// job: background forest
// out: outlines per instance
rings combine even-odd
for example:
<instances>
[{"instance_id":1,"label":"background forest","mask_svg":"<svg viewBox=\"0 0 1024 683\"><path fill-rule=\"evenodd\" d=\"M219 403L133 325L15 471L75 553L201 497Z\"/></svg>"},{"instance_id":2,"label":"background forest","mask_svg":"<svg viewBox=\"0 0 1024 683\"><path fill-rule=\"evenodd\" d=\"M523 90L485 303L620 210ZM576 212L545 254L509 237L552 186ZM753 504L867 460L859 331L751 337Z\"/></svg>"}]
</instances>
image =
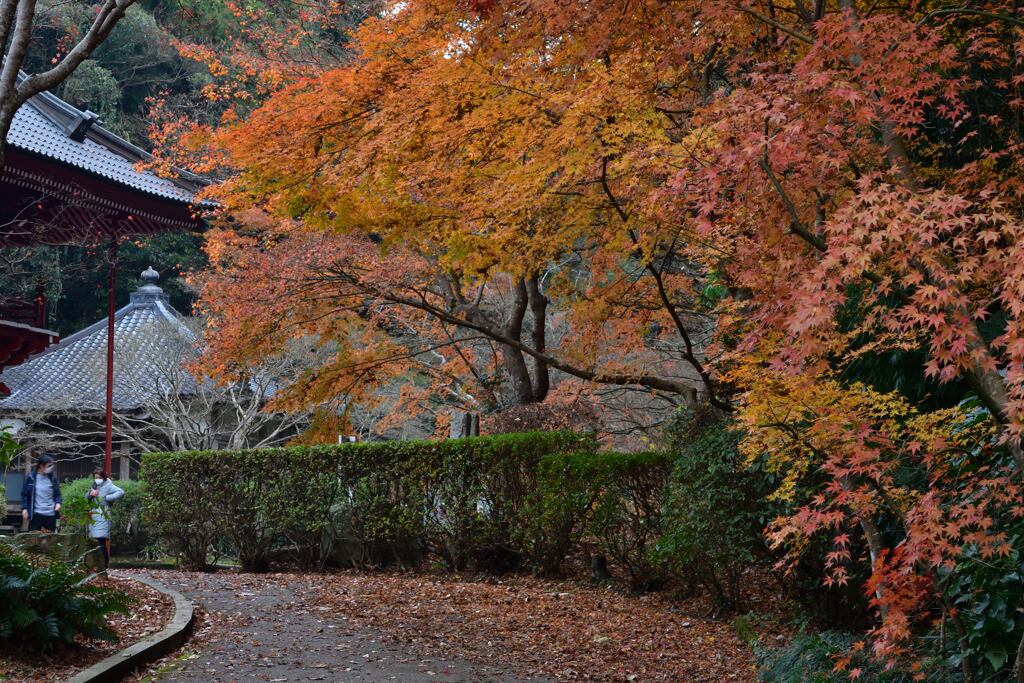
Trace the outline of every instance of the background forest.
<instances>
[{"instance_id":1,"label":"background forest","mask_svg":"<svg viewBox=\"0 0 1024 683\"><path fill-rule=\"evenodd\" d=\"M229 81L253 106L271 90L272 75L257 69L254 62L270 57L278 43L264 38L286 31L303 33L308 43L317 42L316 62L340 58L348 27L358 24L366 11L340 5L334 11L340 15L328 30L300 22L298 6L290 2L245 3L245 13L235 4L218 1L183 2L158 0L134 3L106 40L53 92L76 107L97 113L103 126L147 151L161 142L161 122L184 115L192 122L210 124L219 120L226 103L215 93L219 83ZM30 300L34 295L38 276L45 283L50 327L64 336L106 316L107 265L105 249L87 245L5 250L0 255L0 298ZM127 301L128 294L139 286L138 274L151 264L163 267L162 286L176 309L188 313L196 297L181 276L206 265L199 236L180 233L150 237L122 244L119 260L118 301ZM85 30L90 20L90 7L81 3L41 2L24 68L28 72L39 71ZM230 74L212 69L202 57L220 52L251 55L250 67L234 65Z\"/></svg>"}]
</instances>

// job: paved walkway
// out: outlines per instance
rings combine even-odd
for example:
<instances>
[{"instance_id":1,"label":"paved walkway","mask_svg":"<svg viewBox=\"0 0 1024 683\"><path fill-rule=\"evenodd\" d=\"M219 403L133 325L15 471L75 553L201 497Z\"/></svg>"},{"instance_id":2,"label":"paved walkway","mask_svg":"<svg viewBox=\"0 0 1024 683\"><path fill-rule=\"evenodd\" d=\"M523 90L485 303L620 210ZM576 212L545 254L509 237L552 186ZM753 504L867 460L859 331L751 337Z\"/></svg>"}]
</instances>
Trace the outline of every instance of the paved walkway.
<instances>
[{"instance_id":1,"label":"paved walkway","mask_svg":"<svg viewBox=\"0 0 1024 683\"><path fill-rule=\"evenodd\" d=\"M345 617L315 603L316 587L308 578L271 575L257 577L228 574L192 574L154 571L140 572L184 593L204 609L212 623L208 640L201 645L197 657L178 663L173 670L157 675L159 681L201 683L328 681L343 683L423 683L429 681L448 681L454 683L524 683L528 681L510 673L461 661L448 661L420 657L401 645L382 643L376 633L348 625Z\"/></svg>"}]
</instances>

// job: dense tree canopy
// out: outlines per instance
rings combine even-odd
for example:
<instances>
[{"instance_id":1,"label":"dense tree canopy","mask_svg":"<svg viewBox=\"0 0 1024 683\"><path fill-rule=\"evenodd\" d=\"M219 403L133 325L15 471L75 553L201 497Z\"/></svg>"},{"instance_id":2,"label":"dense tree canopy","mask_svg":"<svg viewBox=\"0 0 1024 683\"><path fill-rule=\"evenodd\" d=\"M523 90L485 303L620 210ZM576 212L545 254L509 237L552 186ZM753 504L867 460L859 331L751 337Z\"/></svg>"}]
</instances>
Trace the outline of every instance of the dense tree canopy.
<instances>
[{"instance_id":1,"label":"dense tree canopy","mask_svg":"<svg viewBox=\"0 0 1024 683\"><path fill-rule=\"evenodd\" d=\"M238 111L187 138L188 150L208 149L210 166L232 171L215 193L231 217L208 241L213 270L199 280L215 330L210 367L224 373L245 356L273 353L289 337L312 335L339 348L334 361L312 376L293 400L325 399L407 375L412 360L434 381L426 390L478 405L490 390L498 404L531 402L561 391L576 396L610 383L674 401L700 397L738 415L748 431L746 448L768 454L793 513L773 523L772 540L798 555L818 533L833 537L828 580L846 582L849 563L868 563L878 655L893 658L905 652L917 627L950 610L943 577L968 548L988 559L1011 552L1002 524L1019 517L1024 419L1024 301L1021 207L1021 16L1013 3L994 0L960 8L936 2L785 2L417 0L392 4L360 26L344 64L299 75L247 116ZM869 384L892 358L905 381ZM851 532L862 538L867 557L848 551Z\"/></svg>"}]
</instances>

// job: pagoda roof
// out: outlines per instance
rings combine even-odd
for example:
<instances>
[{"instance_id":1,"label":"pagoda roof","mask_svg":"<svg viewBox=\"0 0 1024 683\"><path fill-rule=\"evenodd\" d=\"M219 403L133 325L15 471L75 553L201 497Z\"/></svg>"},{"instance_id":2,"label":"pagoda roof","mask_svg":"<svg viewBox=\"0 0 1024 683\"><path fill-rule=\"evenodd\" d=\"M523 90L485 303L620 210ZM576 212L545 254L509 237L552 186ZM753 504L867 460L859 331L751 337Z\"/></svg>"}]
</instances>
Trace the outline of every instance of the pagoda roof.
<instances>
[{"instance_id":1,"label":"pagoda roof","mask_svg":"<svg viewBox=\"0 0 1024 683\"><path fill-rule=\"evenodd\" d=\"M34 96L16 111L8 136L0 188L0 247L40 244L72 244L95 243L102 240L174 230L198 230L205 225L200 213L215 206L212 202L197 200L196 194L211 182L200 176L175 168L167 178L145 167L154 159L151 154L101 126L95 113L80 110L47 91Z\"/></svg>"},{"instance_id":2,"label":"pagoda roof","mask_svg":"<svg viewBox=\"0 0 1024 683\"><path fill-rule=\"evenodd\" d=\"M134 190L184 203L194 203L196 193L209 182L197 176L179 170L173 178L162 177L138 166L152 161L152 155L99 125L95 114L80 110L49 92L42 92L32 97L15 113L7 139L8 145L25 151L43 156L107 179Z\"/></svg>"},{"instance_id":3,"label":"pagoda roof","mask_svg":"<svg viewBox=\"0 0 1024 683\"><path fill-rule=\"evenodd\" d=\"M185 319L171 307L161 288L155 284L158 274L151 268L142 274L145 284L131 295L130 302L114 314L115 366L113 393L113 409L120 412L138 409L154 396L169 389L165 382L171 374L177 379L185 375L177 371L183 359L183 347L193 345L197 338L185 323ZM17 413L102 412L106 397L107 319L104 318L38 353L19 365L5 369L0 375L0 381L10 389L10 395L0 401L0 413ZM175 391L194 392L193 387L173 387Z\"/></svg>"},{"instance_id":4,"label":"pagoda roof","mask_svg":"<svg viewBox=\"0 0 1024 683\"><path fill-rule=\"evenodd\" d=\"M59 341L59 335L55 332L28 324L0 318L0 372L4 367L17 365L31 355L40 352L50 345ZM0 381L0 397L9 395L9 389Z\"/></svg>"}]
</instances>

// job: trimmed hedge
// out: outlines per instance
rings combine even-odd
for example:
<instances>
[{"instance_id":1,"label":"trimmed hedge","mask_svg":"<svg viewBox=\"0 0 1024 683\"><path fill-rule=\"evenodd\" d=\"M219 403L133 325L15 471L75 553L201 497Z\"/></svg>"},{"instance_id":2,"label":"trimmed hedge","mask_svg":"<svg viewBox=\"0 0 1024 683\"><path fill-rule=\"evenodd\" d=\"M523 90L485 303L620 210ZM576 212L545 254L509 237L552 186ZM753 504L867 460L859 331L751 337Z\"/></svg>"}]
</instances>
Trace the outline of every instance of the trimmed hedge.
<instances>
[{"instance_id":1,"label":"trimmed hedge","mask_svg":"<svg viewBox=\"0 0 1024 683\"><path fill-rule=\"evenodd\" d=\"M557 574L568 552L586 537L593 543L596 553L612 561L623 574L631 590L646 590L656 587L664 577L653 555L653 549L661 534L661 522L665 488L672 465L672 455L655 451L635 453L585 452L549 456L540 463L541 493L538 504L525 528L524 544L536 569L543 573Z\"/></svg>"},{"instance_id":2,"label":"trimmed hedge","mask_svg":"<svg viewBox=\"0 0 1024 683\"><path fill-rule=\"evenodd\" d=\"M289 560L310 569L330 564L345 566L416 565L426 560L446 569L497 572L525 569L550 576L561 573L567 556L582 548L606 558L633 591L656 588L665 579L665 564L656 557L655 548L663 533L662 514L673 457L663 452L623 453L597 452L593 438L568 432L534 432L438 441L408 441L230 451L148 454L143 459L141 474L147 485L145 512L148 528L189 569L204 569L213 550L226 548L249 571L265 571L274 561Z\"/></svg>"},{"instance_id":3,"label":"trimmed hedge","mask_svg":"<svg viewBox=\"0 0 1024 683\"><path fill-rule=\"evenodd\" d=\"M667 577L654 557L654 549L663 531L662 507L665 497L667 480L672 467L672 455L660 452L642 452L629 454L609 453L596 454L577 466L580 477L601 482L601 489L588 525L588 534L593 537L601 553L617 565L624 574L630 590L645 591L660 587Z\"/></svg>"},{"instance_id":4,"label":"trimmed hedge","mask_svg":"<svg viewBox=\"0 0 1024 683\"><path fill-rule=\"evenodd\" d=\"M263 571L283 549L302 563L322 565L339 551L343 562L359 565L394 563L412 564L427 556L452 569L501 570L517 567L522 560L522 526L537 507L539 463L545 456L593 447L592 438L567 432L540 432L438 441L402 441L333 446L147 454L142 460L141 477L147 484L145 515L149 529L190 569L205 569L211 549L226 541L246 570Z\"/></svg>"}]
</instances>

